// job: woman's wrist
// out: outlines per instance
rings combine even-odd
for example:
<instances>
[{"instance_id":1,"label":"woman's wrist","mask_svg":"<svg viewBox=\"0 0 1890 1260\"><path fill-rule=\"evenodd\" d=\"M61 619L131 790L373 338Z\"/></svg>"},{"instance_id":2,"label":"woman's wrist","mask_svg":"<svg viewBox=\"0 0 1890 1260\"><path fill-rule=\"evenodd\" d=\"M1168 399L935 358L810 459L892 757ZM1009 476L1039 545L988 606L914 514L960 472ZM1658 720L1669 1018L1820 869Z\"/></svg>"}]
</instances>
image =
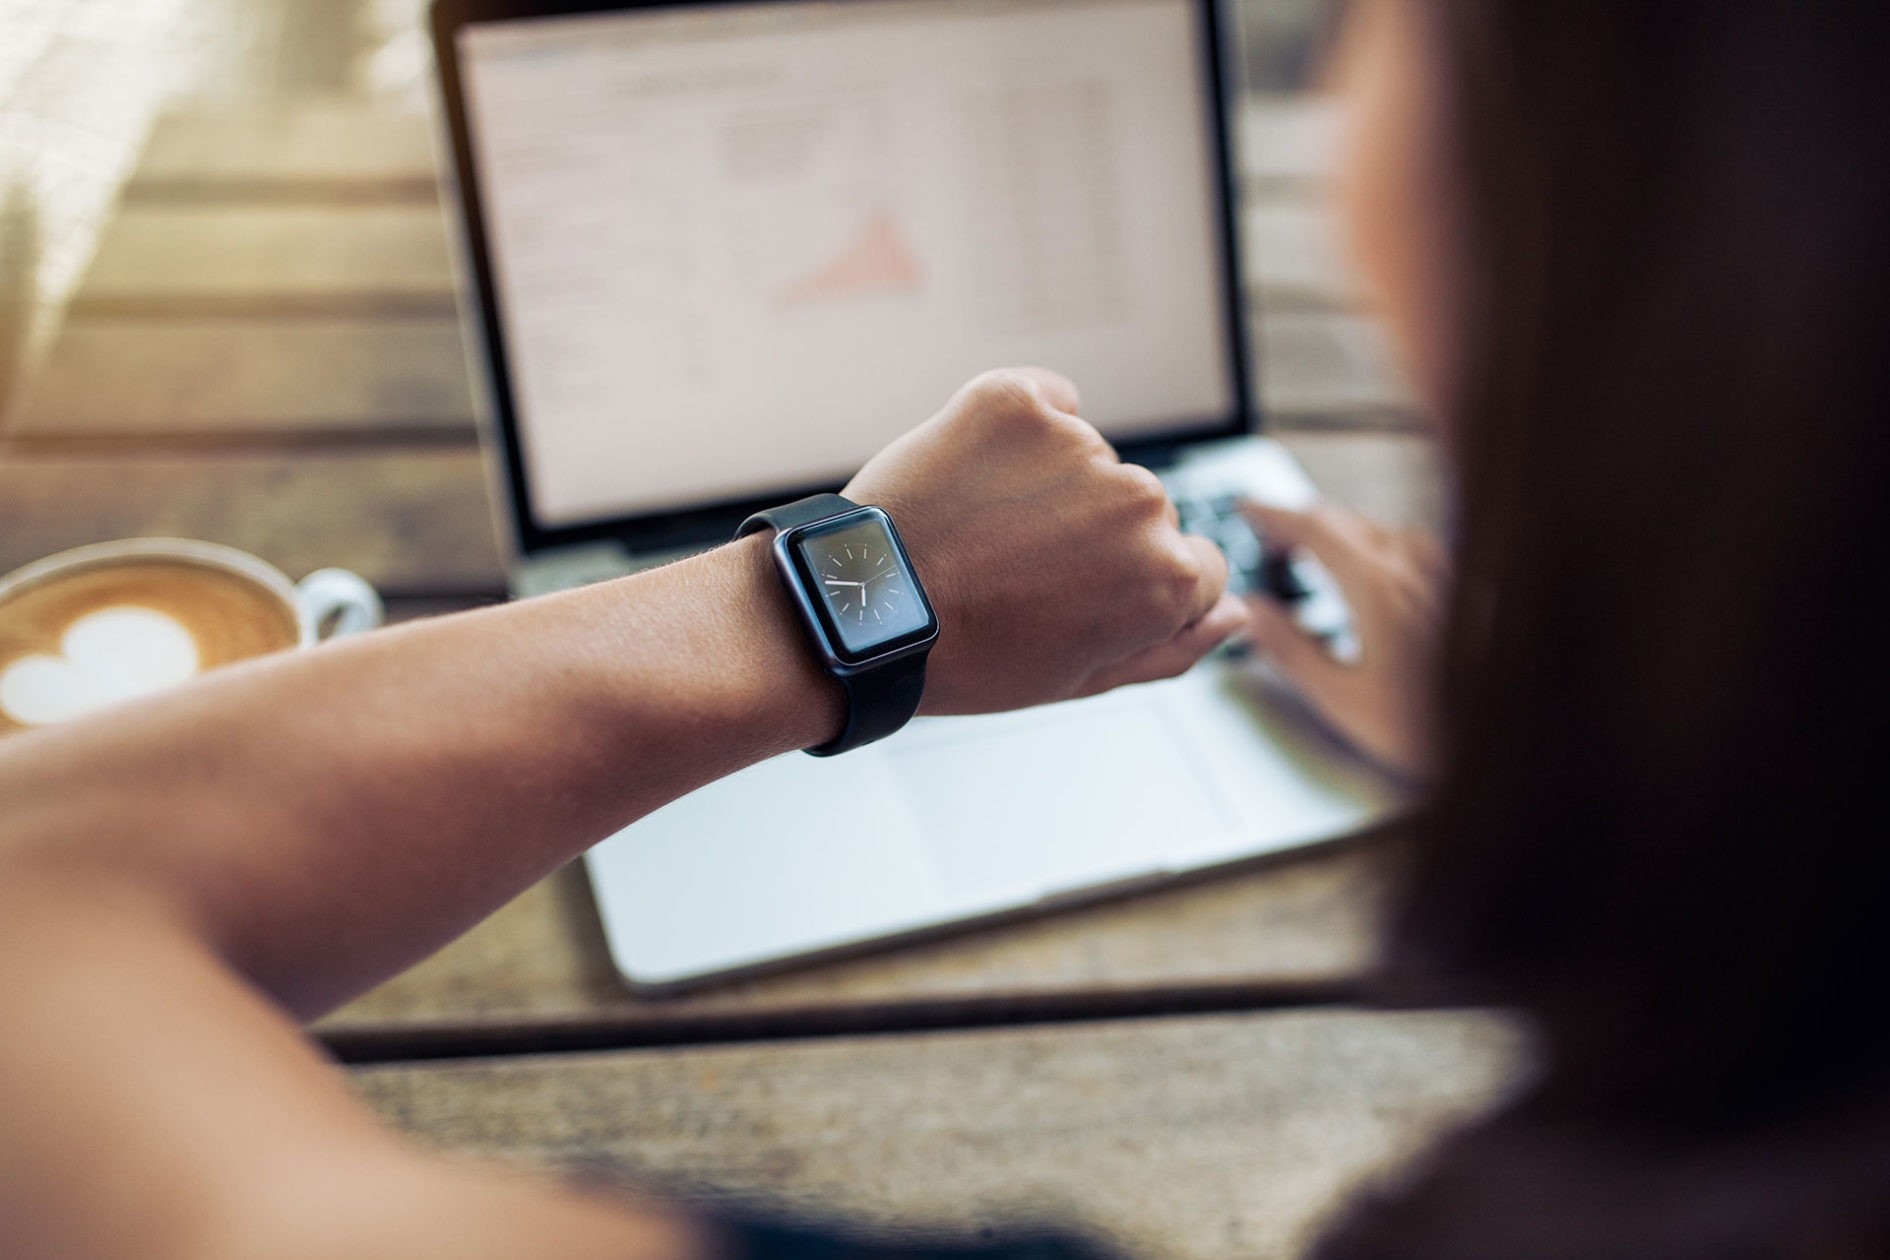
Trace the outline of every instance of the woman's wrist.
<instances>
[{"instance_id":1,"label":"woman's wrist","mask_svg":"<svg viewBox=\"0 0 1890 1260\"><path fill-rule=\"evenodd\" d=\"M806 633L772 558L770 535L763 533L743 538L711 554L724 562L733 590L726 606L734 611L725 630L732 637L728 650L757 730L777 733L785 748L806 748L834 739L846 722L846 698L838 682L818 665L806 639Z\"/></svg>"}]
</instances>

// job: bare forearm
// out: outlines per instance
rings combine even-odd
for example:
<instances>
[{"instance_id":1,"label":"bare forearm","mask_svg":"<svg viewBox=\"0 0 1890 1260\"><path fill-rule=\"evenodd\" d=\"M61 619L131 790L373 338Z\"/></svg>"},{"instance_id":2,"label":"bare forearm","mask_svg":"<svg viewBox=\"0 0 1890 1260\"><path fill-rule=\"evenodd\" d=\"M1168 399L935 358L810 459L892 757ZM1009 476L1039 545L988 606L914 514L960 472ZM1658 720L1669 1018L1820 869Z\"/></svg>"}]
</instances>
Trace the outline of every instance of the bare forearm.
<instances>
[{"instance_id":1,"label":"bare forearm","mask_svg":"<svg viewBox=\"0 0 1890 1260\"><path fill-rule=\"evenodd\" d=\"M219 672L178 691L0 745L0 881L32 874L144 897L252 985L304 1016L322 1011L444 943L535 879L638 816L745 764L836 736L843 720L840 688L816 669L760 536L645 575L557 597L418 625ZM928 663L927 711L970 713L1022 707L1181 672L1243 619L1238 602L1224 596L1225 561L1209 541L1181 537L1161 483L1144 469L1125 467L1100 435L1077 417L1074 387L1056 375L1028 369L982 376L860 471L847 493L894 512L943 626Z\"/></svg>"},{"instance_id":2,"label":"bare forearm","mask_svg":"<svg viewBox=\"0 0 1890 1260\"><path fill-rule=\"evenodd\" d=\"M816 671L759 540L622 583L400 630L222 672L164 697L0 745L0 1127L0 1251L95 1255L536 1254L690 1260L713 1243L686 1224L438 1164L380 1134L275 1007L313 1014L437 946L536 877L637 815L753 760L831 739L842 723L839 687ZM1182 539L1158 481L1124 465L1077 415L1074 387L1054 374L1025 369L983 376L860 471L847 494L894 512L944 629L929 659L928 712L978 713L1042 703L1179 672L1233 628L1241 609L1222 593L1226 564L1207 542ZM90 1035L124 1026L139 1036Z\"/></svg>"},{"instance_id":3,"label":"bare forearm","mask_svg":"<svg viewBox=\"0 0 1890 1260\"><path fill-rule=\"evenodd\" d=\"M102 719L11 741L0 753L0 832L7 861L53 864L100 879L130 882L170 905L250 980L302 1014L318 1013L449 940L529 883L641 814L755 760L827 739L840 724L840 694L808 660L758 540L614 584L385 632L331 648L260 662Z\"/></svg>"}]
</instances>

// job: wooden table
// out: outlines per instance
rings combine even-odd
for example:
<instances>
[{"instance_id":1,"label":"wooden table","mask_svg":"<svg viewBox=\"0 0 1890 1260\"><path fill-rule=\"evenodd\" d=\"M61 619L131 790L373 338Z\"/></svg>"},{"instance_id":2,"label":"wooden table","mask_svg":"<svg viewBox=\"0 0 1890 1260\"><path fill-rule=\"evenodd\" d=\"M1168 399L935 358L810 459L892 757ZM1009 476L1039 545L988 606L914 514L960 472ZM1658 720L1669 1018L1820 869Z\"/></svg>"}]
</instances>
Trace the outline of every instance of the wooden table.
<instances>
[{"instance_id":1,"label":"wooden table","mask_svg":"<svg viewBox=\"0 0 1890 1260\"><path fill-rule=\"evenodd\" d=\"M960 1219L1029 1206L1072 1209L1150 1256L1289 1255L1353 1180L1375 1173L1501 1090L1524 1058L1513 1033L1490 1015L1364 1012L1344 1006L1374 950L1373 912L1386 840L1368 837L1269 862L1237 875L928 945L663 1000L635 999L615 979L579 868L548 879L446 950L316 1027L389 1121L441 1144L542 1162L603 1160L680 1191L903 1218ZM346 101L304 101L264 108L184 107L161 119L46 364L0 428L0 570L78 543L149 533L209 538L251 549L295 575L330 563L354 567L382 587L397 618L430 615L504 597L472 418L426 122ZM1440 490L1430 446L1412 427L1374 331L1322 230L1324 116L1302 101L1268 101L1248 109L1245 216L1256 250L1264 397L1276 429L1330 495L1396 521L1435 520Z\"/></svg>"}]
</instances>

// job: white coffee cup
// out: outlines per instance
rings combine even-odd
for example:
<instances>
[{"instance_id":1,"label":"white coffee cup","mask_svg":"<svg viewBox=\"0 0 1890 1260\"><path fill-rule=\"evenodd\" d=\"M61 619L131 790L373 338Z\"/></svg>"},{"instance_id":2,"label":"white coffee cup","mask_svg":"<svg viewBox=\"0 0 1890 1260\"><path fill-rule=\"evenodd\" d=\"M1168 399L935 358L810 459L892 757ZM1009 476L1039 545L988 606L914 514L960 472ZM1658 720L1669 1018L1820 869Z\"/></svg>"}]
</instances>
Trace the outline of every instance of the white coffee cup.
<instances>
[{"instance_id":1,"label":"white coffee cup","mask_svg":"<svg viewBox=\"0 0 1890 1260\"><path fill-rule=\"evenodd\" d=\"M382 603L371 585L353 572L333 568L316 571L297 584L264 560L232 547L192 540L149 538L96 544L53 555L0 578L0 734L83 716L120 701L156 693L214 667L277 650L307 646L374 628L383 622Z\"/></svg>"}]
</instances>

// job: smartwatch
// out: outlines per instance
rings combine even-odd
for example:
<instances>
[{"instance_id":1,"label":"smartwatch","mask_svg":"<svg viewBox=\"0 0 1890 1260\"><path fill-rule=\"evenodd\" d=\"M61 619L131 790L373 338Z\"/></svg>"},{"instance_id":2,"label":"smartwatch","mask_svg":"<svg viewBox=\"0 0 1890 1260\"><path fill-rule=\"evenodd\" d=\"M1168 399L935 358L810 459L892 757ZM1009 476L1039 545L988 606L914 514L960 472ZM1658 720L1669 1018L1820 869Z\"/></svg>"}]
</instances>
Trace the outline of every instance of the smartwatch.
<instances>
[{"instance_id":1,"label":"smartwatch","mask_svg":"<svg viewBox=\"0 0 1890 1260\"><path fill-rule=\"evenodd\" d=\"M805 750L814 756L831 756L882 739L903 727L915 715L923 692L927 655L938 637L939 622L889 515L878 507L859 505L837 494L821 494L748 517L737 532L738 538L769 528L776 530L772 545L775 564L804 625L818 663L843 687L849 704L845 727L836 740Z\"/></svg>"}]
</instances>

